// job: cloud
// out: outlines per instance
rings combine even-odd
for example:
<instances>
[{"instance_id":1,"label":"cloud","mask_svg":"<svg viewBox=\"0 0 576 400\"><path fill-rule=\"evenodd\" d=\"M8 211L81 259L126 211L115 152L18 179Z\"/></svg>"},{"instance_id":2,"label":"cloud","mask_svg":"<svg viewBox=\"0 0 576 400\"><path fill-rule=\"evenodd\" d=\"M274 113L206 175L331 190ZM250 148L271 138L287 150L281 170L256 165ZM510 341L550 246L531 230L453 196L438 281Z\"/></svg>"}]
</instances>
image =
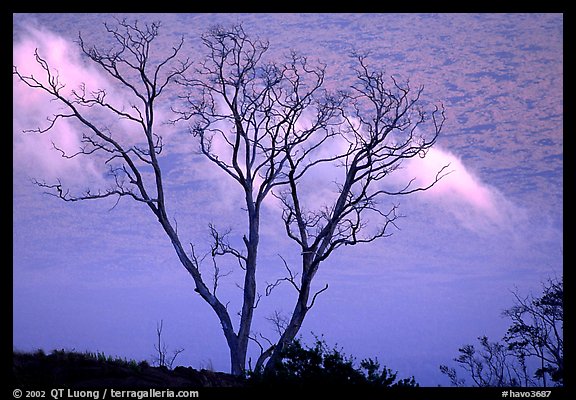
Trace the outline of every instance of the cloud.
<instances>
[{"instance_id":1,"label":"cloud","mask_svg":"<svg viewBox=\"0 0 576 400\"><path fill-rule=\"evenodd\" d=\"M426 192L417 194L418 198L436 203L436 205L447 211L459 221L464 227L477 232L487 232L496 229L510 229L513 222L521 218L523 213L521 209L513 203L498 189L482 181L477 175L464 165L463 161L456 155L436 145L428 151L424 158L413 158L406 162L403 169L399 170L399 176L405 179L415 178L414 185L426 186L435 180L436 174L445 166L449 165L445 171L449 172L439 182Z\"/></svg>"},{"instance_id":2,"label":"cloud","mask_svg":"<svg viewBox=\"0 0 576 400\"><path fill-rule=\"evenodd\" d=\"M49 126L48 118L64 110L61 105L51 99L49 95L41 90L29 88L15 76L13 80L13 144L14 168L25 171L29 175L41 179L54 180L57 176L75 185L88 181L101 180L102 176L94 161L86 158L65 159L53 147L53 143L69 154L77 152L81 147L81 133L78 128L68 120L60 119L53 129L43 134L27 131L39 128L44 129ZM14 44L13 55L13 63L21 74L34 77L42 82L47 83L46 73L36 61L34 54L37 49L39 55L46 60L61 83L65 85L63 93L68 94L84 82L87 88L105 87L104 80L99 72L84 64L77 49L63 38L44 29L26 26L20 40Z\"/></svg>"},{"instance_id":3,"label":"cloud","mask_svg":"<svg viewBox=\"0 0 576 400\"><path fill-rule=\"evenodd\" d=\"M76 153L82 148L82 133L89 133L89 129L73 119L59 119L52 129L43 134L28 131L38 129L45 129L51 124L47 119L58 113L69 113L68 109L41 89L28 87L14 75L13 82L13 142L14 168L23 171L28 175L49 181L59 178L71 185L104 184L104 173L109 169L102 163L107 159L106 155L92 154L85 157L63 158L60 152L54 149L54 144L68 155ZM98 90L106 90L106 100L115 108L136 115L131 106L142 103L131 90L115 81L93 62L85 57L77 44L39 26L23 25L21 34L13 45L13 64L23 76L32 76L47 86L47 73L35 59L35 51L48 63L53 78L63 85L60 93L69 98L73 90L78 91L83 84L87 93ZM100 107L83 107L82 111L88 119L102 130L107 130L126 148L138 144L145 144L145 139L140 124L118 116L107 110ZM169 104L155 108L156 132L164 136L171 135L173 130L165 128L164 122L168 120L167 115ZM175 146L165 146L162 156L167 155Z\"/></svg>"},{"instance_id":4,"label":"cloud","mask_svg":"<svg viewBox=\"0 0 576 400\"><path fill-rule=\"evenodd\" d=\"M53 142L70 154L78 151L81 146L82 127L67 120L61 120L54 129L44 134L22 133L22 130L48 126L45 118L59 111L59 106L40 90L31 89L15 78L13 84L14 143L13 148L15 169L25 170L28 175L51 181L58 177L71 183L85 185L89 182L104 182L102 160L94 156L70 159L62 158L60 153L53 149ZM426 186L435 179L437 172L444 166L449 164L450 173L428 191L415 194L415 198L433 202L456 218L460 224L473 231L485 231L511 225L511 221L521 212L496 188L484 182L466 166L458 156L435 145L424 157L407 160L399 170L395 171L387 182L402 185L415 178L414 185ZM45 77L45 73L34 59L35 48L58 74L59 80L66 85L64 90L69 92L84 83L88 90L106 88L109 99L119 108L129 109L136 100L113 85L104 73L82 57L79 48L72 42L42 28L27 26L14 48L13 62L23 74L38 77ZM343 169L332 165L325 164L312 169L300 186L305 198L304 203L309 210L317 210L332 203L337 195L337 181L342 178ZM219 204L227 203L225 208L236 209L241 198L240 191L232 196L229 188L230 178L206 160L197 160L191 167L175 168L193 180L192 175L197 178L212 181L211 187L214 198L220 199ZM173 154L179 157L170 160L171 164L180 163L189 158L185 154L198 147L196 140L172 127L167 129L162 124L157 124L157 129L164 137L166 146L162 156ZM125 145L140 143L143 137L139 125L103 114L93 114L95 120L117 133ZM333 140L321 149L316 157L326 157L346 150L348 142ZM213 150L222 159L231 159L231 147L216 135L213 142ZM266 204L272 210L280 209L280 201L269 195ZM311 115L304 115L299 122L303 128L310 124ZM158 110L160 122L168 119L167 110ZM225 131L229 127L215 126ZM181 183L185 177L176 177Z\"/></svg>"}]
</instances>

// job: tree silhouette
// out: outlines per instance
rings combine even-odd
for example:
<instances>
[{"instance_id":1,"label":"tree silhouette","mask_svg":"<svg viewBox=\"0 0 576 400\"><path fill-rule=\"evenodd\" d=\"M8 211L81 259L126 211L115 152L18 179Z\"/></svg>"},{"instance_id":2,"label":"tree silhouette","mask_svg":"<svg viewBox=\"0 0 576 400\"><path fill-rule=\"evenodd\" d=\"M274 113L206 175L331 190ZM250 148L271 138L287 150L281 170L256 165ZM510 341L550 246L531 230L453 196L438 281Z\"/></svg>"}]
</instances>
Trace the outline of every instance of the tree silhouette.
<instances>
[{"instance_id":1,"label":"tree silhouette","mask_svg":"<svg viewBox=\"0 0 576 400\"><path fill-rule=\"evenodd\" d=\"M445 119L443 107L434 106L427 112L421 104L422 87L414 89L408 84L371 69L365 56L354 54L356 79L349 89L331 92L324 88L326 67L292 51L282 63L266 58L270 43L248 36L241 25L229 27L215 26L200 38L205 52L194 66L189 58L181 59L184 37L162 59L153 58L158 50L152 45L159 33L160 23L141 25L123 20L104 27L115 43L109 50L87 45L80 34L78 42L82 52L135 100L127 107L115 106L104 89L90 91L82 83L78 89L66 90L57 71L36 50L35 59L44 72L44 78L22 74L16 65L12 73L29 88L44 91L65 110L49 117L47 127L35 129L39 134L51 130L62 120L72 120L82 128L82 148L72 154L54 146L64 158L98 157L108 169L109 187L105 189L92 188L77 194L59 180L53 183L36 180L36 184L64 201L82 201L109 197L130 198L146 205L153 213L171 242L180 262L194 281L195 290L210 306L218 318L229 348L232 374L241 375L245 370L249 342L253 341L261 351L255 369L274 370L286 346L293 341L319 295L329 288L327 284L317 290L312 289L313 280L320 266L339 248L370 242L390 235L389 229L399 219L398 204L384 200L429 189L446 174L446 166L426 186L414 186L414 179L396 187L386 179L407 159L424 155L435 144ZM231 232L210 225L211 251L203 256L193 243L187 252L174 220L168 212L162 163L159 158L165 140L156 130L157 104L169 89L179 94L181 102L172 106L174 124L187 124L203 155L243 191L247 226L239 247L229 239ZM274 196L282 206L282 223L287 236L299 246L301 263L298 272L281 257L287 275L264 289L267 296L280 284L288 282L298 294L291 315L285 317L277 313L271 317L279 337L275 341L251 331L254 314L262 295L256 285L262 204L268 196ZM234 325L227 303L221 302L217 291L219 283L227 274L220 264L223 257L235 259L243 275L239 326ZM326 165L339 175L332 183L334 198L315 205L303 183ZM124 131L115 131L103 123L101 113L128 122L141 133L140 141L129 140ZM208 258L213 269L211 286L201 274L201 266Z\"/></svg>"},{"instance_id":2,"label":"tree silhouette","mask_svg":"<svg viewBox=\"0 0 576 400\"><path fill-rule=\"evenodd\" d=\"M513 321L502 342L490 342L486 336L479 337L481 347L479 351L472 345L466 345L459 349L460 356L454 359L468 374L476 386L548 386L548 376L556 385L563 386L563 281L550 279L543 286L543 293L541 297L522 297L514 291L515 305L502 313ZM456 369L441 364L440 371L448 376L453 386L465 386L465 380L458 378ZM529 360L537 360L539 365L533 374L529 373Z\"/></svg>"},{"instance_id":3,"label":"tree silhouette","mask_svg":"<svg viewBox=\"0 0 576 400\"><path fill-rule=\"evenodd\" d=\"M563 336L563 279L555 280L549 279L547 283L543 285L543 294L540 298L528 297L522 297L514 291L515 302L514 306L504 311L504 315L510 318L512 322L504 338L510 349L523 358L534 357L540 362L534 376L542 381L543 387L548 385L547 375L556 384L563 385L563 357L564 353Z\"/></svg>"},{"instance_id":4,"label":"tree silhouette","mask_svg":"<svg viewBox=\"0 0 576 400\"><path fill-rule=\"evenodd\" d=\"M528 375L524 357L518 357L508 349L506 345L498 342L490 342L487 336L483 336L478 338L480 345L480 350L473 345L465 345L459 349L460 355L454 359L468 374L476 386L481 387L507 387L526 386L530 379ZM453 386L465 386L465 380L458 378L456 370L445 365L440 366L441 372L448 376Z\"/></svg>"}]
</instances>

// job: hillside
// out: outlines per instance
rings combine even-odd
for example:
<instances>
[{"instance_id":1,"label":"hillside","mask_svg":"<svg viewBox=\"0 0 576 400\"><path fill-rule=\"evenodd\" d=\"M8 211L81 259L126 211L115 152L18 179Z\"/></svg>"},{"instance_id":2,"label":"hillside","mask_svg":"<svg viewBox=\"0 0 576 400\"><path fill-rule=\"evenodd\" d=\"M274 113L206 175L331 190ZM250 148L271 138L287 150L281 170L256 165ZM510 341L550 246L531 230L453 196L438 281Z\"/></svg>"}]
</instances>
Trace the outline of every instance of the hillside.
<instances>
[{"instance_id":1,"label":"hillside","mask_svg":"<svg viewBox=\"0 0 576 400\"><path fill-rule=\"evenodd\" d=\"M171 370L165 367L154 367L145 362L129 361L117 358L107 357L101 354L55 351L49 354L40 351L33 353L27 353L13 352L12 382L19 387L34 386L105 388L103 387L128 388L171 388L240 387L245 386L245 380L225 373L205 370L197 370L190 367L177 367Z\"/></svg>"}]
</instances>

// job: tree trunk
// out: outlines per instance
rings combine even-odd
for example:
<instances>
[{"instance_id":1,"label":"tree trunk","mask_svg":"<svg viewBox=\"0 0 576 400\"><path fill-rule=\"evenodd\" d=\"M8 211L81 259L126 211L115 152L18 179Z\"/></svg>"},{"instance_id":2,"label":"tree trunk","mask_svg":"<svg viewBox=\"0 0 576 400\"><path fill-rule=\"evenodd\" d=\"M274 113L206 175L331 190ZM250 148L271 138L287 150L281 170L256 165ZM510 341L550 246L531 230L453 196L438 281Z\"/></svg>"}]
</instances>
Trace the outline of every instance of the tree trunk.
<instances>
[{"instance_id":1,"label":"tree trunk","mask_svg":"<svg viewBox=\"0 0 576 400\"><path fill-rule=\"evenodd\" d=\"M246 264L243 293L243 302L240 325L238 333L238 345L236 351L237 361L241 369L239 372L243 373L245 368L249 339L255 306L256 296L256 277L257 257L259 241L259 205L254 202L252 198L252 187L246 189L246 198L248 206L248 217L249 229L248 238L244 237L244 240L247 251Z\"/></svg>"},{"instance_id":2,"label":"tree trunk","mask_svg":"<svg viewBox=\"0 0 576 400\"><path fill-rule=\"evenodd\" d=\"M307 272L303 274L298 298L289 323L274 348L264 370L264 374L268 374L273 372L277 365L281 360L281 355L284 349L294 340L300 329L309 309L308 303L310 295L310 290L312 279L317 269L317 264L313 267L311 266L303 269ZM308 258L305 254L304 259Z\"/></svg>"},{"instance_id":3,"label":"tree trunk","mask_svg":"<svg viewBox=\"0 0 576 400\"><path fill-rule=\"evenodd\" d=\"M235 333L229 314L226 308L208 288L203 281L200 272L197 267L193 262L186 254L177 234L168 220L165 213L159 213L158 218L165 231L171 240L179 259L182 264L192 277L195 283L195 290L212 308L215 312L220 322L230 351L231 371L232 375L243 375L246 356L246 346L243 349L238 337Z\"/></svg>"}]
</instances>

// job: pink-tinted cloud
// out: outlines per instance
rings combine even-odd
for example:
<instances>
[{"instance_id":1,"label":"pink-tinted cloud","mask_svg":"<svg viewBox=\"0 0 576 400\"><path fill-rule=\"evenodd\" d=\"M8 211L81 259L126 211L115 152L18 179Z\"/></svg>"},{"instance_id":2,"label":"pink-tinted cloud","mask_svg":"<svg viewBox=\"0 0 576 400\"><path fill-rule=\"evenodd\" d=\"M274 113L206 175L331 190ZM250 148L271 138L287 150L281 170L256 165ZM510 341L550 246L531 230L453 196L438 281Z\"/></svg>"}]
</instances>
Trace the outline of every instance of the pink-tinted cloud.
<instances>
[{"instance_id":1,"label":"pink-tinted cloud","mask_svg":"<svg viewBox=\"0 0 576 400\"><path fill-rule=\"evenodd\" d=\"M441 182L431 189L430 193L435 196L445 196L456 197L473 207L488 213L494 213L494 193L483 183L467 169L459 158L453 154L438 147L435 147L430 149L424 158L415 158L408 162L406 173L415 175L418 181L423 183L428 182L433 182L436 175L445 165L449 167L445 170L448 174L442 178Z\"/></svg>"},{"instance_id":2,"label":"pink-tinted cloud","mask_svg":"<svg viewBox=\"0 0 576 400\"><path fill-rule=\"evenodd\" d=\"M424 158L414 158L409 160L399 172L399 178L410 179L415 178L414 185L425 186L433 182L437 174L444 166L449 166L445 169L446 173L437 184L427 191L418 195L424 200L433 202L453 215L466 228L476 231L487 231L497 228L502 229L510 226L513 220L519 218L522 212L496 188L484 182L464 164L458 156L437 146L430 149Z\"/></svg>"},{"instance_id":3,"label":"pink-tinted cloud","mask_svg":"<svg viewBox=\"0 0 576 400\"><path fill-rule=\"evenodd\" d=\"M68 159L62 158L60 153L53 149L53 142L69 154L80 150L82 129L66 120L61 120L54 129L45 134L31 133L22 133L23 130L47 126L46 118L61 110L60 106L40 90L33 90L15 78L13 83L14 155L15 169L25 169L29 175L43 179L52 180L58 177L79 184L94 181L102 182L105 169L96 157L87 157ZM484 230L494 226L506 225L511 215L517 213L516 208L495 188L483 182L454 154L435 146L427 153L426 157L410 159L389 178L401 186L415 177L414 185L426 186L435 179L437 172L448 163L451 172L429 191L416 194L415 197L434 202L454 215L462 225L474 230ZM14 44L13 62L22 74L45 80L46 73L34 59L35 48L66 86L63 90L65 94L85 83L87 90L106 89L110 100L119 108L129 109L134 100L117 89L96 65L82 58L77 45L49 31L35 27L28 27L20 40ZM315 168L302 183L301 188L306 199L304 203L310 209L318 209L331 204L337 195L337 187L334 182L338 182L343 170L335 166L326 164ZM184 169L189 175L194 169L199 176L212 180L216 197L229 200L231 208L235 208L237 196L230 196L228 177L208 162L196 163ZM129 121L116 118L111 119L105 115L95 115L103 120L107 127L120 133L123 141L129 145L142 141L142 134L138 127ZM164 137L170 151L181 153L188 152L197 147L195 140L186 135L177 136L174 129L158 124L158 130ZM347 149L347 142L334 140L322 148L317 157L327 157ZM222 160L231 159L231 147L216 135L212 149ZM280 209L279 201L270 195L266 203L274 209ZM166 112L159 110L159 121L167 120ZM304 128L309 122L306 115L300 122ZM228 127L216 126L225 131Z\"/></svg>"},{"instance_id":4,"label":"pink-tinted cloud","mask_svg":"<svg viewBox=\"0 0 576 400\"><path fill-rule=\"evenodd\" d=\"M28 175L49 181L59 178L73 184L84 184L91 182L99 185L103 184L103 176L107 169L103 164L104 158L99 158L97 153L85 157L63 158L60 152L54 149L54 144L68 155L77 153L82 148L82 135L89 130L73 119L59 119L52 129L43 134L27 131L46 128L51 124L47 119L59 113L69 113L68 109L43 90L30 88L14 75L13 84L13 119L14 123L13 140L14 168L24 170ZM13 64L23 76L32 76L40 82L47 86L47 73L35 59L35 52L48 63L53 79L57 78L62 85L61 94L70 99L72 91L79 91L83 84L87 94L99 90L106 90L106 100L115 108L124 112L132 112L132 105L138 105L139 101L129 89L118 85L97 65L83 56L79 46L71 41L40 27L26 26L17 42L13 44ZM121 118L105 109L97 107L83 107L82 112L89 116L89 120L104 130L110 131L125 148L146 142L139 123ZM164 109L156 108L156 133L166 137L170 132L163 123L168 119ZM168 148L161 154L166 156Z\"/></svg>"},{"instance_id":5,"label":"pink-tinted cloud","mask_svg":"<svg viewBox=\"0 0 576 400\"><path fill-rule=\"evenodd\" d=\"M54 114L67 111L56 102L44 91L30 88L15 76L13 80L13 152L15 169L25 170L27 174L39 179L54 180L57 176L74 184L101 178L101 174L93 161L86 158L65 159L53 147L53 143L69 154L77 153L81 146L81 132L68 120L60 120L53 129L43 134L25 131L48 128L49 124L48 118L52 118ZM59 82L65 85L62 94L69 94L71 90L77 89L83 81L87 88L105 87L105 81L99 72L84 64L80 57L77 47L49 31L33 27L27 27L21 39L13 46L13 64L23 76L32 76L43 83L47 83L46 71L35 60L35 51L50 64L53 74L57 74Z\"/></svg>"}]
</instances>

